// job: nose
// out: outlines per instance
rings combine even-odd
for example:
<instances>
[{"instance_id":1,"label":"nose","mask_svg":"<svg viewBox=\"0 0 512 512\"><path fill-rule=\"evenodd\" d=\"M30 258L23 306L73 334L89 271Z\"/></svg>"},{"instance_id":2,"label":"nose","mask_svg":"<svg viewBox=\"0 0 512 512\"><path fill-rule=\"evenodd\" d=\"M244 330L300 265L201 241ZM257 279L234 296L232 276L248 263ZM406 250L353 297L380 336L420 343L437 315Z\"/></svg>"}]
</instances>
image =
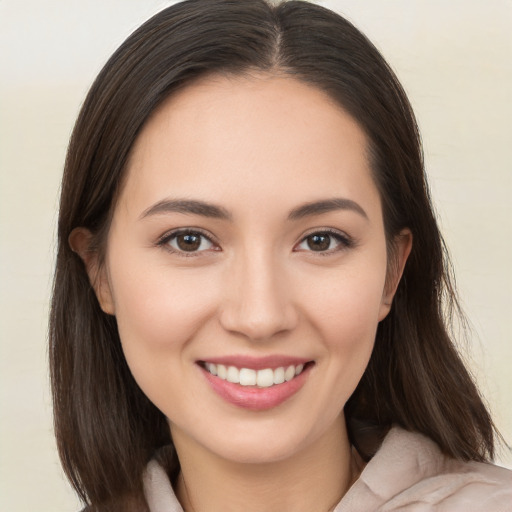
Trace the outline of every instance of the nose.
<instances>
[{"instance_id":1,"label":"nose","mask_svg":"<svg viewBox=\"0 0 512 512\"><path fill-rule=\"evenodd\" d=\"M293 330L297 324L299 317L297 309L294 304L290 284L286 274L269 254L252 255L239 258L230 269L228 281L225 288L225 297L220 314L220 322L225 330L243 336L251 341L266 341L277 335Z\"/></svg>"}]
</instances>

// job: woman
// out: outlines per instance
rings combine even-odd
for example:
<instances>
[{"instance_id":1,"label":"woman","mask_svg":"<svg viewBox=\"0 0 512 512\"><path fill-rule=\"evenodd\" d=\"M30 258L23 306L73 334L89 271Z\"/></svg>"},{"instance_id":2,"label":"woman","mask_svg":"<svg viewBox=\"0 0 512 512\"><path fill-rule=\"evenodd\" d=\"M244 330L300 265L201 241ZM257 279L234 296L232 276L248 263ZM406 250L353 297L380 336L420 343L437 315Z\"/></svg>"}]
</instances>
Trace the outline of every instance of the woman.
<instances>
[{"instance_id":1,"label":"woman","mask_svg":"<svg viewBox=\"0 0 512 512\"><path fill-rule=\"evenodd\" d=\"M457 305L424 176L420 142L413 114L399 82L372 44L345 20L326 9L303 2L286 2L273 7L263 1L189 0L162 11L130 36L101 71L83 106L70 143L62 187L58 254L51 322L51 358L56 430L61 458L71 482L90 510L156 511L277 510L303 511L410 510L420 506L450 510L509 510L512 502L511 472L491 465L495 435L492 421L447 332L445 317Z\"/></svg>"}]
</instances>

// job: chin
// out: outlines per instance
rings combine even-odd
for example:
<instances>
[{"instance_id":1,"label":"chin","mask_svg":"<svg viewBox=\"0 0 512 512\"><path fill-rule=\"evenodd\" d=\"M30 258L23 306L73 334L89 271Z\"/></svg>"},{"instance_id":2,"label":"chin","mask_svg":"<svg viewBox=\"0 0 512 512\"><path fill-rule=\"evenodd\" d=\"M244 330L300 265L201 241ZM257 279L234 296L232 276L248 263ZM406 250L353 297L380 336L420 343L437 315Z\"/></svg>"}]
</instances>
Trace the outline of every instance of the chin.
<instances>
[{"instance_id":1,"label":"chin","mask_svg":"<svg viewBox=\"0 0 512 512\"><path fill-rule=\"evenodd\" d=\"M314 432L307 430L292 432L294 430L275 423L271 428L240 428L235 432L223 433L226 435L212 436L207 441L207 448L216 455L232 462L244 464L265 464L274 463L290 459L305 451L321 436L321 432Z\"/></svg>"},{"instance_id":2,"label":"chin","mask_svg":"<svg viewBox=\"0 0 512 512\"><path fill-rule=\"evenodd\" d=\"M247 440L243 443L227 443L224 450L221 449L217 446L215 451L217 455L224 459L235 463L244 464L269 464L291 459L298 451L298 446L272 444L270 447L267 443L256 442L258 443L250 442ZM267 446L262 446L262 444L267 444Z\"/></svg>"}]
</instances>

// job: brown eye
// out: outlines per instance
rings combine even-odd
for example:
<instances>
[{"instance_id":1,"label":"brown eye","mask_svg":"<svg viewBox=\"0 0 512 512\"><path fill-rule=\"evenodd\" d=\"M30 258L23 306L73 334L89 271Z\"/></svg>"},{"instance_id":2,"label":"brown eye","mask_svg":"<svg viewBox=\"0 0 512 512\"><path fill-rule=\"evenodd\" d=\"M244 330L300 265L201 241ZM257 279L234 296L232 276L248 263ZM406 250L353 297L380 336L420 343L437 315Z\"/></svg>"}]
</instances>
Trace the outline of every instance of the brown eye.
<instances>
[{"instance_id":1,"label":"brown eye","mask_svg":"<svg viewBox=\"0 0 512 512\"><path fill-rule=\"evenodd\" d=\"M323 253L322 252L329 254L352 247L353 243L349 237L341 233L328 231L318 231L308 235L297 245L295 250Z\"/></svg>"},{"instance_id":2,"label":"brown eye","mask_svg":"<svg viewBox=\"0 0 512 512\"><path fill-rule=\"evenodd\" d=\"M181 234L176 237L176 243L179 249L185 251L195 251L200 248L201 242L201 237L197 235L193 234Z\"/></svg>"},{"instance_id":3,"label":"brown eye","mask_svg":"<svg viewBox=\"0 0 512 512\"><path fill-rule=\"evenodd\" d=\"M199 252L211 249L213 246L213 242L200 232L188 231L171 234L164 242L168 245L176 252L188 253Z\"/></svg>"},{"instance_id":4,"label":"brown eye","mask_svg":"<svg viewBox=\"0 0 512 512\"><path fill-rule=\"evenodd\" d=\"M314 251L325 251L330 249L331 243L331 235L324 233L317 233L319 234L314 234L307 237L306 240L308 248Z\"/></svg>"}]
</instances>

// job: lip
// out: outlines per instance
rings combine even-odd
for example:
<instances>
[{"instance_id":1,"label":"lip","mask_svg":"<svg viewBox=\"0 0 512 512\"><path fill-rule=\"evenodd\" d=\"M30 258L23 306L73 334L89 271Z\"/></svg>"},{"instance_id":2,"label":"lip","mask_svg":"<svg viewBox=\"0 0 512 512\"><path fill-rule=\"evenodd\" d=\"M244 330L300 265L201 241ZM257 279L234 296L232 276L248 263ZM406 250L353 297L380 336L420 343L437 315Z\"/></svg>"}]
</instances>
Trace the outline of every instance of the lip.
<instances>
[{"instance_id":1,"label":"lip","mask_svg":"<svg viewBox=\"0 0 512 512\"><path fill-rule=\"evenodd\" d=\"M289 364L306 364L304 370L291 380L271 387L261 388L254 386L244 386L221 379L211 374L202 365L198 365L208 383L216 394L229 403L241 408L253 411L262 411L271 409L280 405L289 399L301 389L309 377L310 371L314 364L311 360L295 359L287 357L285 361ZM276 368L287 365L264 358L252 359L252 365L248 358L242 357L242 361L238 358L207 359L207 361L216 364L225 364L235 366L239 368L249 368L253 369ZM232 362L236 359L236 363Z\"/></svg>"},{"instance_id":2,"label":"lip","mask_svg":"<svg viewBox=\"0 0 512 512\"><path fill-rule=\"evenodd\" d=\"M206 362L216 364L221 364L227 366L234 366L238 368L247 368L256 370L260 370L268 368L274 369L281 367L287 367L291 365L295 366L311 362L311 359L293 357L282 355L276 355L260 357L237 355L233 355L229 356L207 358L197 362L201 364Z\"/></svg>"}]
</instances>

